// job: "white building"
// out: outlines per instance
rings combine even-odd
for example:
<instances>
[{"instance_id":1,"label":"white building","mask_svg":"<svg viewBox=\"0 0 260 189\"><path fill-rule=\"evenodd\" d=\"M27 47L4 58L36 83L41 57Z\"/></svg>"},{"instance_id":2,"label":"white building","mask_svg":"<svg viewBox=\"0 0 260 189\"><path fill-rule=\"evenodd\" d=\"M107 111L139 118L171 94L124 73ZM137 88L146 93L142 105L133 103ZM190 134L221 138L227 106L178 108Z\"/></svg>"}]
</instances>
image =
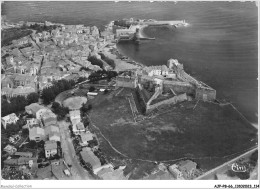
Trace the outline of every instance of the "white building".
<instances>
[{"instance_id":1,"label":"white building","mask_svg":"<svg viewBox=\"0 0 260 189\"><path fill-rule=\"evenodd\" d=\"M57 142L55 141L46 141L44 146L45 152L45 153L46 158L50 158L48 157L53 156L57 154Z\"/></svg>"},{"instance_id":2,"label":"white building","mask_svg":"<svg viewBox=\"0 0 260 189\"><path fill-rule=\"evenodd\" d=\"M7 124L17 123L16 122L20 119L15 115L17 114L14 113L10 114L6 116L1 118L1 122L2 122L4 128L6 129Z\"/></svg>"}]
</instances>

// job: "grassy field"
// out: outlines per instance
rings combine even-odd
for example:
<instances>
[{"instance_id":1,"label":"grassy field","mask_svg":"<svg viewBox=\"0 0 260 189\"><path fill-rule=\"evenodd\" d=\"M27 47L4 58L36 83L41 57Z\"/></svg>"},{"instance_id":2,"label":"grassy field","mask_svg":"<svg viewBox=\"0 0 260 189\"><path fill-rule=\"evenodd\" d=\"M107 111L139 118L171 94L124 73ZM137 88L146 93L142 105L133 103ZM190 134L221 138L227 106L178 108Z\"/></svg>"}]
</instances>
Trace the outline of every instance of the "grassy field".
<instances>
[{"instance_id":1,"label":"grassy field","mask_svg":"<svg viewBox=\"0 0 260 189\"><path fill-rule=\"evenodd\" d=\"M147 120L138 123L134 123L129 104L125 98L119 97L110 97L110 99L103 97L97 101L93 102L93 109L91 113L91 117L93 122L113 145L116 149L133 159L138 158L157 161L173 160L179 158L186 157L196 160L202 169L207 170L223 163L233 156L228 157L224 157L247 149L255 145L257 141L257 130L248 123L244 121L238 113L230 106L221 106L210 103L203 102L199 102L195 109L193 109L195 102L186 102L175 106L167 112ZM110 148L108 144L104 143L101 147L102 151L114 157L118 155L106 149Z\"/></svg>"}]
</instances>

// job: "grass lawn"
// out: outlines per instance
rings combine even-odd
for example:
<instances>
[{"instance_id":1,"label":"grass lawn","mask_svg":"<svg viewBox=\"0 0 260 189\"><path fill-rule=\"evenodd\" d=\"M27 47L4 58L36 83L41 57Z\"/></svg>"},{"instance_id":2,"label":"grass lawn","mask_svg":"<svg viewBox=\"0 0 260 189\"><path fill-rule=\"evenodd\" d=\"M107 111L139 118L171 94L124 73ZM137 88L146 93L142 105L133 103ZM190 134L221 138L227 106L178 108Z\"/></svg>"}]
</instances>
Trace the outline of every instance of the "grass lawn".
<instances>
[{"instance_id":1,"label":"grass lawn","mask_svg":"<svg viewBox=\"0 0 260 189\"><path fill-rule=\"evenodd\" d=\"M229 159L235 157L222 158L225 156L245 150L255 145L257 141L257 130L248 123L244 121L238 113L230 106L221 106L210 103L203 102L199 102L194 111L195 102L187 102L179 104L168 110L168 112L138 123L134 124L129 104L124 97L117 96L110 99L104 98L98 102L93 102L93 109L90 116L93 122L119 151L134 159L138 158L157 161L173 160L178 158L187 157L193 159L200 164L200 167L205 170L210 169L225 162ZM101 145L102 151L115 158L115 153L111 153L105 149L110 148L106 142ZM200 157L212 157L204 159L197 159ZM214 155L218 158L213 158Z\"/></svg>"}]
</instances>

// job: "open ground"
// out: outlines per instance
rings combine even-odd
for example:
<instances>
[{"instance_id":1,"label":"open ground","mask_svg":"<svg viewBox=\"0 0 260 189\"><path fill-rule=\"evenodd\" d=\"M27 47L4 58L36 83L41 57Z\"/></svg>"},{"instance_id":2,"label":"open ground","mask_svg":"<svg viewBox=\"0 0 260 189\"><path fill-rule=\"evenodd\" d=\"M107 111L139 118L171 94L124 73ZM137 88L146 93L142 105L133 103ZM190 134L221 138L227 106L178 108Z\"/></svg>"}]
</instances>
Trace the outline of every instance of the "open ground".
<instances>
[{"instance_id":1,"label":"open ground","mask_svg":"<svg viewBox=\"0 0 260 189\"><path fill-rule=\"evenodd\" d=\"M126 155L131 160L141 159L155 161L169 161L181 158L188 158L193 159L197 162L203 170L208 170L215 167L240 154L257 144L257 130L242 118L230 105L222 106L206 102L198 102L194 110L195 102L186 102L176 105L170 109L151 118L135 123L133 117L129 102L124 96L106 96L104 95L89 102L93 105L93 109L90 114L91 119L94 125L99 128L102 133L118 151ZM102 151L115 158L120 155L116 153L111 153L111 148L107 142L102 142L101 147ZM102 141L102 136L98 135L100 138Z\"/></svg>"}]
</instances>

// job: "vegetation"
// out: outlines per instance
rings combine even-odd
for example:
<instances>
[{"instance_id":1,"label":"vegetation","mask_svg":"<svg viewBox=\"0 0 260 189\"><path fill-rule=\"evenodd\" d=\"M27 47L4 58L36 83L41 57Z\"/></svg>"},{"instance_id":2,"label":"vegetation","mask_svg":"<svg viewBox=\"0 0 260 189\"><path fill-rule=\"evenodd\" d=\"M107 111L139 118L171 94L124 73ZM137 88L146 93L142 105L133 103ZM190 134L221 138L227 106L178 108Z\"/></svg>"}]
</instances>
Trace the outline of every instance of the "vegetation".
<instances>
[{"instance_id":1,"label":"vegetation","mask_svg":"<svg viewBox=\"0 0 260 189\"><path fill-rule=\"evenodd\" d=\"M93 86L92 85L89 89L89 92L91 92L95 91L95 87Z\"/></svg>"},{"instance_id":2,"label":"vegetation","mask_svg":"<svg viewBox=\"0 0 260 189\"><path fill-rule=\"evenodd\" d=\"M9 28L11 29L6 29L1 31L1 47L6 46L11 44L13 40L16 40L29 35L33 32L32 31L27 29L19 28Z\"/></svg>"},{"instance_id":3,"label":"vegetation","mask_svg":"<svg viewBox=\"0 0 260 189\"><path fill-rule=\"evenodd\" d=\"M94 73L90 74L89 79L91 82L96 81L103 79L107 79L106 78L109 80L112 78L117 76L118 75L117 72L114 71L110 71L100 70L96 72L92 72Z\"/></svg>"},{"instance_id":4,"label":"vegetation","mask_svg":"<svg viewBox=\"0 0 260 189\"><path fill-rule=\"evenodd\" d=\"M36 30L36 33L40 33L44 31L50 32L58 27L57 25L49 25L51 26L42 25L35 23L35 24L28 26L25 24L20 28L23 29L31 29Z\"/></svg>"},{"instance_id":5,"label":"vegetation","mask_svg":"<svg viewBox=\"0 0 260 189\"><path fill-rule=\"evenodd\" d=\"M87 103L82 104L82 107L80 109L80 110L83 114L83 115L92 109L92 105L91 104L87 105Z\"/></svg>"},{"instance_id":6,"label":"vegetation","mask_svg":"<svg viewBox=\"0 0 260 189\"><path fill-rule=\"evenodd\" d=\"M57 114L57 120L59 121L64 119L69 112L69 108L61 106L60 105L59 103L55 102L53 102L52 107L54 113Z\"/></svg>"},{"instance_id":7,"label":"vegetation","mask_svg":"<svg viewBox=\"0 0 260 189\"><path fill-rule=\"evenodd\" d=\"M1 113L1 115L2 117L12 113L16 113L20 111L23 111L25 107L26 106L32 103L38 102L38 97L39 97L37 93L31 93L26 97L22 96L12 97L8 100L10 101L7 100L6 96L2 96L1 105L3 107Z\"/></svg>"},{"instance_id":8,"label":"vegetation","mask_svg":"<svg viewBox=\"0 0 260 189\"><path fill-rule=\"evenodd\" d=\"M88 58L88 61L90 61L92 65L96 65L103 69L103 62L95 57L93 56L92 56Z\"/></svg>"},{"instance_id":9,"label":"vegetation","mask_svg":"<svg viewBox=\"0 0 260 189\"><path fill-rule=\"evenodd\" d=\"M58 81L54 81L52 86L48 88L43 89L42 95L41 98L43 99L43 103L45 104L49 104L50 102L54 100L57 95L62 92L73 88L75 84L75 81L71 80L70 81L64 80L60 80Z\"/></svg>"},{"instance_id":10,"label":"vegetation","mask_svg":"<svg viewBox=\"0 0 260 189\"><path fill-rule=\"evenodd\" d=\"M114 60L107 57L102 53L100 53L101 59L103 60L108 64L114 69L115 69L115 64Z\"/></svg>"}]
</instances>

